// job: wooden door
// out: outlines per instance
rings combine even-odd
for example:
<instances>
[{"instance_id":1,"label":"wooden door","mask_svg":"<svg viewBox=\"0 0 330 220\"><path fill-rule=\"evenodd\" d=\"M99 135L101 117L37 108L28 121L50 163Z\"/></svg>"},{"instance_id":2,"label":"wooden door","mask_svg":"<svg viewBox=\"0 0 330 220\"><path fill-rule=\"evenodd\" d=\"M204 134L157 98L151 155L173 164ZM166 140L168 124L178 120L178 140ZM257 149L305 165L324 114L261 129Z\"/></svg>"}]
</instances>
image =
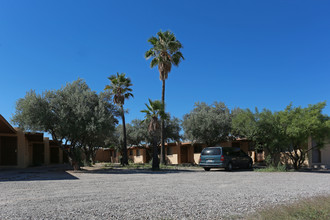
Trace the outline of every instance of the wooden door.
<instances>
[{"instance_id":1,"label":"wooden door","mask_svg":"<svg viewBox=\"0 0 330 220\"><path fill-rule=\"evenodd\" d=\"M187 147L181 147L181 163L188 163L188 151Z\"/></svg>"},{"instance_id":2,"label":"wooden door","mask_svg":"<svg viewBox=\"0 0 330 220\"><path fill-rule=\"evenodd\" d=\"M17 164L17 137L0 137L1 139L0 148L1 146L1 157L0 164L4 166L16 166Z\"/></svg>"},{"instance_id":3,"label":"wooden door","mask_svg":"<svg viewBox=\"0 0 330 220\"><path fill-rule=\"evenodd\" d=\"M57 147L51 147L50 150L50 163L54 164L58 164L59 162L59 148Z\"/></svg>"},{"instance_id":4,"label":"wooden door","mask_svg":"<svg viewBox=\"0 0 330 220\"><path fill-rule=\"evenodd\" d=\"M40 165L44 164L44 144L33 144L33 165L36 166L42 166Z\"/></svg>"}]
</instances>

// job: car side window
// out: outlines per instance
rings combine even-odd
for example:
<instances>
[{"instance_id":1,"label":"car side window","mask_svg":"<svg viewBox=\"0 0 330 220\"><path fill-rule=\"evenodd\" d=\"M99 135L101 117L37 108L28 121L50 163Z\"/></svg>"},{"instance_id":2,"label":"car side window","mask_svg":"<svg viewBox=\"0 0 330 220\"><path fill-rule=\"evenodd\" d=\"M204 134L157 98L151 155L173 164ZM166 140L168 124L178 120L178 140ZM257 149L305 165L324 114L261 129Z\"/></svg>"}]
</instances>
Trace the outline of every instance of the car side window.
<instances>
[{"instance_id":1,"label":"car side window","mask_svg":"<svg viewBox=\"0 0 330 220\"><path fill-rule=\"evenodd\" d=\"M247 155L244 151L240 150L240 156L247 156Z\"/></svg>"},{"instance_id":2,"label":"car side window","mask_svg":"<svg viewBox=\"0 0 330 220\"><path fill-rule=\"evenodd\" d=\"M229 156L230 154L229 149L224 148L222 149L223 155Z\"/></svg>"}]
</instances>

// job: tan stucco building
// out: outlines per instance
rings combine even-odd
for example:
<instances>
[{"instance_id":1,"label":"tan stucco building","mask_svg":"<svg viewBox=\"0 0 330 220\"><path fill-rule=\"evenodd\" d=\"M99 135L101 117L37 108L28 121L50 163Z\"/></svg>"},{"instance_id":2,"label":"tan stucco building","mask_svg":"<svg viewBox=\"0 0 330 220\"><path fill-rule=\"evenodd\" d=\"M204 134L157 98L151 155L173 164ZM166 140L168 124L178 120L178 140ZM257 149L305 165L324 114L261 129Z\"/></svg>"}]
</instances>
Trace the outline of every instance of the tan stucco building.
<instances>
[{"instance_id":1,"label":"tan stucco building","mask_svg":"<svg viewBox=\"0 0 330 220\"><path fill-rule=\"evenodd\" d=\"M325 138L323 148L319 149L313 148L316 144L310 137L308 140L308 150L309 148L308 157L308 165L313 168L325 168L330 169L330 137L326 139Z\"/></svg>"},{"instance_id":2,"label":"tan stucco building","mask_svg":"<svg viewBox=\"0 0 330 220\"><path fill-rule=\"evenodd\" d=\"M46 137L43 136L43 133L36 133L24 132L17 128L13 128L4 117L0 114L0 168L25 168L31 166L46 165L58 163L63 163L63 154L62 150Z\"/></svg>"}]
</instances>

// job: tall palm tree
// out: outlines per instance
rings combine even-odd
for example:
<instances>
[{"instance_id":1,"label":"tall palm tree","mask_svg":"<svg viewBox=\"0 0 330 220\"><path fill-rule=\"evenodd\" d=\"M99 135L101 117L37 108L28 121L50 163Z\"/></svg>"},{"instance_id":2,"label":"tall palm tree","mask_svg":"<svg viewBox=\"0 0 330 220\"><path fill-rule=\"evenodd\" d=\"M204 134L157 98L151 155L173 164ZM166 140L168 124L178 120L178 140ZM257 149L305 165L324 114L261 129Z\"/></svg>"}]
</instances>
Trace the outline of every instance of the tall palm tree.
<instances>
[{"instance_id":1,"label":"tall palm tree","mask_svg":"<svg viewBox=\"0 0 330 220\"><path fill-rule=\"evenodd\" d=\"M124 108L125 99L128 99L129 97L133 97L132 90L130 87L133 85L131 82L130 78L125 76L125 73L120 73L122 74L117 73L116 75L111 75L111 76L107 78L110 80L110 85L105 86L105 90L110 90L114 97L113 98L113 102L120 107L120 111L122 119L123 129L123 134L124 138L122 148L122 157L121 164L124 165L128 165L127 147L126 132L126 130Z\"/></svg>"},{"instance_id":2,"label":"tall palm tree","mask_svg":"<svg viewBox=\"0 0 330 220\"><path fill-rule=\"evenodd\" d=\"M160 31L157 33L157 37L151 37L148 41L153 47L145 53L145 58L148 59L153 58L150 64L151 68L158 66L159 73L160 79L162 82L162 103L165 107L165 81L168 77L168 73L171 71L172 65L177 66L184 58L179 49L183 48L182 44L178 41L173 33L169 31L164 32ZM161 163L165 164L166 162L165 158L164 131L164 119L161 122Z\"/></svg>"},{"instance_id":3,"label":"tall palm tree","mask_svg":"<svg viewBox=\"0 0 330 220\"><path fill-rule=\"evenodd\" d=\"M168 117L164 111L164 106L162 102L158 100L153 101L149 99L149 105L145 104L147 108L146 110L143 110L140 112L145 113L145 120L143 121L150 121L148 126L148 130L149 134L153 137L153 156L152 169L154 170L158 170L159 168L158 153L158 148L157 144L159 136L160 126L159 120L164 120Z\"/></svg>"}]
</instances>

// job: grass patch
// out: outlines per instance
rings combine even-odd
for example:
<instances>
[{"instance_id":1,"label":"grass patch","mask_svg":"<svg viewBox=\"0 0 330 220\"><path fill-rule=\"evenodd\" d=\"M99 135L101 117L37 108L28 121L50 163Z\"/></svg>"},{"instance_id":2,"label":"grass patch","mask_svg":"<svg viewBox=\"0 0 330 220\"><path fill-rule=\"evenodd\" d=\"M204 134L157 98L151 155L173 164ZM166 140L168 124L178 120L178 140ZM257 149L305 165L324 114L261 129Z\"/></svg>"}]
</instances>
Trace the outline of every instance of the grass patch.
<instances>
[{"instance_id":1,"label":"grass patch","mask_svg":"<svg viewBox=\"0 0 330 220\"><path fill-rule=\"evenodd\" d=\"M272 220L330 220L330 196L321 196L307 199L303 199L292 204L276 206L271 208L267 208L256 213L250 215L247 219L252 220L252 219L265 220L271 219Z\"/></svg>"},{"instance_id":2,"label":"grass patch","mask_svg":"<svg viewBox=\"0 0 330 220\"><path fill-rule=\"evenodd\" d=\"M286 166L287 165L278 164L278 166L269 166L265 168L255 169L254 170L254 171L259 172L287 172L288 170Z\"/></svg>"}]
</instances>

